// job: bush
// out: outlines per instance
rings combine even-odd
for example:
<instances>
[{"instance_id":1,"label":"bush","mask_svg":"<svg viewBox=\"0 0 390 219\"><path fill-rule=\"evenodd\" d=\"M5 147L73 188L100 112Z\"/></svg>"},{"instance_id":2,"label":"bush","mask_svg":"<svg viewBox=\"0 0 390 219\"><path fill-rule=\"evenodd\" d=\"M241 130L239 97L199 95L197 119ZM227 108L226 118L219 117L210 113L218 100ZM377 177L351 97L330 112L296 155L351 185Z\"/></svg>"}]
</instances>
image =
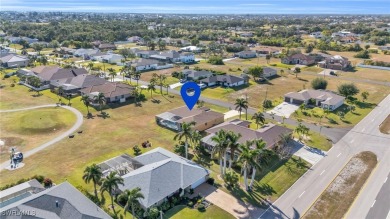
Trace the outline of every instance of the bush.
<instances>
[{"instance_id":1,"label":"bush","mask_svg":"<svg viewBox=\"0 0 390 219\"><path fill-rule=\"evenodd\" d=\"M45 178L43 182L44 186L47 187L51 187L53 183L51 179L49 178Z\"/></svg>"},{"instance_id":2,"label":"bush","mask_svg":"<svg viewBox=\"0 0 390 219\"><path fill-rule=\"evenodd\" d=\"M350 97L355 95L359 93L359 89L357 88L355 84L351 83L343 83L345 84L341 84L338 88L338 93L347 98L351 98Z\"/></svg>"},{"instance_id":3,"label":"bush","mask_svg":"<svg viewBox=\"0 0 390 219\"><path fill-rule=\"evenodd\" d=\"M215 179L211 177L209 178L208 178L206 182L211 185L214 185Z\"/></svg>"},{"instance_id":4,"label":"bush","mask_svg":"<svg viewBox=\"0 0 390 219\"><path fill-rule=\"evenodd\" d=\"M213 65L224 65L224 63L222 57L218 56L211 56L208 60L207 62Z\"/></svg>"},{"instance_id":5,"label":"bush","mask_svg":"<svg viewBox=\"0 0 390 219\"><path fill-rule=\"evenodd\" d=\"M141 150L138 145L135 145L133 148L134 154L137 156L141 154L142 153Z\"/></svg>"},{"instance_id":6,"label":"bush","mask_svg":"<svg viewBox=\"0 0 390 219\"><path fill-rule=\"evenodd\" d=\"M9 86L11 87L15 87L15 84L13 83Z\"/></svg>"},{"instance_id":7,"label":"bush","mask_svg":"<svg viewBox=\"0 0 390 219\"><path fill-rule=\"evenodd\" d=\"M233 188L238 184L239 178L238 174L234 173L236 172L231 171L227 171L223 178L228 187L232 187Z\"/></svg>"},{"instance_id":8,"label":"bush","mask_svg":"<svg viewBox=\"0 0 390 219\"><path fill-rule=\"evenodd\" d=\"M266 109L272 108L273 105L271 100L264 100L263 103L263 107Z\"/></svg>"},{"instance_id":9,"label":"bush","mask_svg":"<svg viewBox=\"0 0 390 219\"><path fill-rule=\"evenodd\" d=\"M40 175L36 175L31 178L33 178L37 180L38 182L43 183L43 182L45 178L44 176Z\"/></svg>"},{"instance_id":10,"label":"bush","mask_svg":"<svg viewBox=\"0 0 390 219\"><path fill-rule=\"evenodd\" d=\"M160 205L162 206L160 206L163 211L166 211L170 209L170 203L167 201L164 202Z\"/></svg>"},{"instance_id":11,"label":"bush","mask_svg":"<svg viewBox=\"0 0 390 219\"><path fill-rule=\"evenodd\" d=\"M187 204L188 207L193 208L194 204L192 201L189 201Z\"/></svg>"},{"instance_id":12,"label":"bush","mask_svg":"<svg viewBox=\"0 0 390 219\"><path fill-rule=\"evenodd\" d=\"M197 208L199 210L197 211L203 212L207 209L205 208L204 204L199 204Z\"/></svg>"},{"instance_id":13,"label":"bush","mask_svg":"<svg viewBox=\"0 0 390 219\"><path fill-rule=\"evenodd\" d=\"M321 89L325 90L328 84L328 83L325 79L321 78L315 78L311 83L312 88L316 90Z\"/></svg>"},{"instance_id":14,"label":"bush","mask_svg":"<svg viewBox=\"0 0 390 219\"><path fill-rule=\"evenodd\" d=\"M189 193L192 195L194 193L194 189L192 188L191 187Z\"/></svg>"},{"instance_id":15,"label":"bush","mask_svg":"<svg viewBox=\"0 0 390 219\"><path fill-rule=\"evenodd\" d=\"M369 51L365 50L363 51L361 51L355 55L353 56L356 58L369 59L370 57Z\"/></svg>"}]
</instances>

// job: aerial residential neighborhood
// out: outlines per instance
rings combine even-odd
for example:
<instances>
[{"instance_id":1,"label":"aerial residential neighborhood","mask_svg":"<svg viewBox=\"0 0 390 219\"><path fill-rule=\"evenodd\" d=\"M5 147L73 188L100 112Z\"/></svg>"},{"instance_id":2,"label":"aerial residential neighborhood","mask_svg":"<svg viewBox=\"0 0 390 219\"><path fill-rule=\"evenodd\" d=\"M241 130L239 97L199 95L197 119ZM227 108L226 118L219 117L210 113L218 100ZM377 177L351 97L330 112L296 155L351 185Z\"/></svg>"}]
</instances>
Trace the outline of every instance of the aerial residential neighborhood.
<instances>
[{"instance_id":1,"label":"aerial residential neighborhood","mask_svg":"<svg viewBox=\"0 0 390 219\"><path fill-rule=\"evenodd\" d=\"M1 2L0 10L0 218L51 218L72 219L78 218L151 219L271 219L280 218L389 219L390 215L390 25L389 3L385 1L295 1L203 1L197 2L159 1L129 2L117 1L19 1Z\"/></svg>"}]
</instances>

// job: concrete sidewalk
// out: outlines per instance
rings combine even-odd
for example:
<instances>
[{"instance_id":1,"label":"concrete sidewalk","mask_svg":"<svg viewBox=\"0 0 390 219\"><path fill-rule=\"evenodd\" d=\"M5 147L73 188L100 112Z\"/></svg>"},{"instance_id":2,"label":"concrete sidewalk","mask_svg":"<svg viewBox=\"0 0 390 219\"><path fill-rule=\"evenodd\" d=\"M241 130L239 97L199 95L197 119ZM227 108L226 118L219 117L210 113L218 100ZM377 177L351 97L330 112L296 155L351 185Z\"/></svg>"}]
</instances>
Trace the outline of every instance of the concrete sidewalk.
<instances>
[{"instance_id":1,"label":"concrete sidewalk","mask_svg":"<svg viewBox=\"0 0 390 219\"><path fill-rule=\"evenodd\" d=\"M296 156L300 157L313 165L318 162L323 158L326 156L326 152L323 151L315 148L310 147L305 145L300 142L294 140L292 144L293 144L292 153Z\"/></svg>"}]
</instances>

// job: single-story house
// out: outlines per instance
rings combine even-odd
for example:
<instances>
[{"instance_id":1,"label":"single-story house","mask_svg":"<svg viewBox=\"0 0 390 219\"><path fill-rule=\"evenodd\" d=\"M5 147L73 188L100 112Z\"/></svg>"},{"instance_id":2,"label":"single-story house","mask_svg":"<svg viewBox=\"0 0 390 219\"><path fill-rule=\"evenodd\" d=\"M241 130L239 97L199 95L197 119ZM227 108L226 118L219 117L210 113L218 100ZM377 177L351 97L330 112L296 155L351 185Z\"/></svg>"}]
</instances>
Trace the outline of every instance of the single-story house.
<instances>
[{"instance_id":1,"label":"single-story house","mask_svg":"<svg viewBox=\"0 0 390 219\"><path fill-rule=\"evenodd\" d=\"M318 66L322 68L334 69L335 70L344 70L350 67L350 62L348 59L348 58L340 56L341 55L334 55L336 56L332 56L325 59L324 61L318 62Z\"/></svg>"},{"instance_id":2,"label":"single-story house","mask_svg":"<svg viewBox=\"0 0 390 219\"><path fill-rule=\"evenodd\" d=\"M180 56L180 62L185 63L191 63L195 62L195 57L194 53L190 52L183 52L185 53L181 53Z\"/></svg>"},{"instance_id":3,"label":"single-story house","mask_svg":"<svg viewBox=\"0 0 390 219\"><path fill-rule=\"evenodd\" d=\"M272 124L268 124L257 130L249 128L251 123L248 121L244 121L237 119L234 120L225 122L221 124L206 130L207 136L201 139L201 144L210 150L214 147L216 143L211 139L218 131L223 130L228 131L232 131L237 134L241 134L241 136L238 140L238 143L244 143L249 140L253 140L262 139L266 142L266 148L271 149L275 147L281 140L281 134L292 134L293 130L285 127Z\"/></svg>"},{"instance_id":4,"label":"single-story house","mask_svg":"<svg viewBox=\"0 0 390 219\"><path fill-rule=\"evenodd\" d=\"M118 82L106 82L106 83L99 85L94 85L80 90L81 95L87 95L92 99L100 93L103 93L106 99L106 103L119 102L125 102L127 98L133 97L133 95L134 87L127 84L122 83Z\"/></svg>"},{"instance_id":5,"label":"single-story house","mask_svg":"<svg viewBox=\"0 0 390 219\"><path fill-rule=\"evenodd\" d=\"M263 47L256 50L256 51L258 54L258 56L275 55L280 54L280 50L275 48L267 47Z\"/></svg>"},{"instance_id":6,"label":"single-story house","mask_svg":"<svg viewBox=\"0 0 390 219\"><path fill-rule=\"evenodd\" d=\"M15 37L9 36L11 37L6 37L7 40L11 42L9 43L19 43L23 40L27 42L29 44L36 42L40 41L39 40L35 38L23 37Z\"/></svg>"},{"instance_id":7,"label":"single-story house","mask_svg":"<svg viewBox=\"0 0 390 219\"><path fill-rule=\"evenodd\" d=\"M186 46L188 47L184 47L180 48L180 51L184 51L198 53L204 51L204 49L196 46Z\"/></svg>"},{"instance_id":8,"label":"single-story house","mask_svg":"<svg viewBox=\"0 0 390 219\"><path fill-rule=\"evenodd\" d=\"M141 58L149 58L153 55L156 55L160 53L158 52L153 50L149 51L141 50L139 50L135 52L136 56L137 56Z\"/></svg>"},{"instance_id":9,"label":"single-story house","mask_svg":"<svg viewBox=\"0 0 390 219\"><path fill-rule=\"evenodd\" d=\"M156 120L157 124L176 131L181 131L181 124L184 122L188 123L189 122L195 122L194 130L202 131L221 123L224 122L224 114L217 112L215 112L206 107L198 108L194 108L190 110L185 106L183 106L163 113L156 116Z\"/></svg>"},{"instance_id":10,"label":"single-story house","mask_svg":"<svg viewBox=\"0 0 390 219\"><path fill-rule=\"evenodd\" d=\"M243 37L253 37L253 33L251 32L247 32L245 33L241 33L240 36Z\"/></svg>"},{"instance_id":11,"label":"single-story house","mask_svg":"<svg viewBox=\"0 0 390 219\"><path fill-rule=\"evenodd\" d=\"M277 70L273 68L267 67L263 67L263 77L265 78L269 78L274 76L277 75Z\"/></svg>"},{"instance_id":12,"label":"single-story house","mask_svg":"<svg viewBox=\"0 0 390 219\"><path fill-rule=\"evenodd\" d=\"M379 48L378 46L379 50L384 51L390 51L390 46L379 46Z\"/></svg>"},{"instance_id":13,"label":"single-story house","mask_svg":"<svg viewBox=\"0 0 390 219\"><path fill-rule=\"evenodd\" d=\"M323 37L322 32L313 32L312 34L311 32L309 36L314 38L318 39Z\"/></svg>"},{"instance_id":14,"label":"single-story house","mask_svg":"<svg viewBox=\"0 0 390 219\"><path fill-rule=\"evenodd\" d=\"M136 60L131 63L131 66L135 67L136 71L142 71L158 69L157 68L159 64L159 61L154 59L150 59L143 58Z\"/></svg>"},{"instance_id":15,"label":"single-story house","mask_svg":"<svg viewBox=\"0 0 390 219\"><path fill-rule=\"evenodd\" d=\"M107 54L103 54L96 56L95 56L91 59L94 60L102 62L114 64L119 63L125 58L121 55L119 54L109 53Z\"/></svg>"},{"instance_id":16,"label":"single-story house","mask_svg":"<svg viewBox=\"0 0 390 219\"><path fill-rule=\"evenodd\" d=\"M303 90L299 92L291 92L284 95L284 100L285 102L294 104L299 105L305 104L306 105L310 105L323 108L324 109L328 109L332 111L336 109L344 104L345 97L341 96L330 91L322 90Z\"/></svg>"},{"instance_id":17,"label":"single-story house","mask_svg":"<svg viewBox=\"0 0 390 219\"><path fill-rule=\"evenodd\" d=\"M217 75L213 76L203 79L200 80L200 82L207 85L208 87L217 85L229 87L234 87L238 86L243 85L247 82L246 81L244 78L232 75L231 75L225 74L227 75Z\"/></svg>"},{"instance_id":18,"label":"single-story house","mask_svg":"<svg viewBox=\"0 0 390 219\"><path fill-rule=\"evenodd\" d=\"M161 61L174 63L179 62L181 61L180 57L180 53L176 51L172 50L171 51L167 51L158 53L159 54L150 55L150 58L153 59L159 60Z\"/></svg>"},{"instance_id":19,"label":"single-story house","mask_svg":"<svg viewBox=\"0 0 390 219\"><path fill-rule=\"evenodd\" d=\"M114 162L118 166L122 166L126 167L125 174L121 176L124 180L124 185L119 185L119 189L118 193L136 188L140 188L144 198L138 200L143 209L148 209L154 206L158 206L169 199L168 198L175 194L184 195L185 192L189 193L190 189L194 189L206 181L209 177L210 171L192 161L188 160L162 148L158 147L134 158L128 156L111 159L107 162ZM104 162L102 166L107 166Z\"/></svg>"},{"instance_id":20,"label":"single-story house","mask_svg":"<svg viewBox=\"0 0 390 219\"><path fill-rule=\"evenodd\" d=\"M97 54L101 54L99 49L87 49L82 48L75 50L73 53L73 55L77 57L81 57L86 60L91 59L91 57L97 55Z\"/></svg>"},{"instance_id":21,"label":"single-story house","mask_svg":"<svg viewBox=\"0 0 390 219\"><path fill-rule=\"evenodd\" d=\"M243 51L236 53L235 54L236 57L242 58L244 59L249 58L253 58L257 57L257 55L256 51L246 50L248 51Z\"/></svg>"},{"instance_id":22,"label":"single-story house","mask_svg":"<svg viewBox=\"0 0 390 219\"><path fill-rule=\"evenodd\" d=\"M41 72L37 74L37 77L39 77L43 83L48 84L52 81L58 80L61 79L66 79L73 78L79 75L87 75L88 73L87 69L81 68L58 68L58 66L52 66L54 67L43 68ZM34 72L36 71L35 68L31 70L35 71Z\"/></svg>"},{"instance_id":23,"label":"single-story house","mask_svg":"<svg viewBox=\"0 0 390 219\"><path fill-rule=\"evenodd\" d=\"M29 59L25 56L13 54L9 54L0 58L0 64L6 68L13 68L24 67L28 66L29 62Z\"/></svg>"},{"instance_id":24,"label":"single-story house","mask_svg":"<svg viewBox=\"0 0 390 219\"><path fill-rule=\"evenodd\" d=\"M115 44L109 43L103 43L101 44L97 47L101 50L115 50L116 48Z\"/></svg>"},{"instance_id":25,"label":"single-story house","mask_svg":"<svg viewBox=\"0 0 390 219\"><path fill-rule=\"evenodd\" d=\"M78 75L75 77L61 79L55 80L50 81L50 88L52 89L62 87L65 93L76 93L81 89L97 85L101 85L106 83L108 82L104 79L94 75L81 74L83 75Z\"/></svg>"},{"instance_id":26,"label":"single-story house","mask_svg":"<svg viewBox=\"0 0 390 219\"><path fill-rule=\"evenodd\" d=\"M199 71L187 69L186 69L182 71L182 75L183 74L185 79L195 81L193 80L197 80L207 78L213 76L213 73L208 71L203 70Z\"/></svg>"},{"instance_id":27,"label":"single-story house","mask_svg":"<svg viewBox=\"0 0 390 219\"><path fill-rule=\"evenodd\" d=\"M131 43L136 43L144 40L142 39L144 38L142 38L138 36L134 36L127 38L127 41Z\"/></svg>"},{"instance_id":28,"label":"single-story house","mask_svg":"<svg viewBox=\"0 0 390 219\"><path fill-rule=\"evenodd\" d=\"M107 213L85 196L81 192L66 181L60 184L44 190L42 186L38 185L40 183L35 180L35 182L29 181L28 184L32 183L35 185L28 185L25 183L17 185L6 190L3 190L2 193L8 193L7 197L12 197L0 203L0 214L2 219L13 219L36 218L43 218L47 219L60 218L82 219L87 218L112 219ZM25 187L33 187L31 189Z\"/></svg>"},{"instance_id":29,"label":"single-story house","mask_svg":"<svg viewBox=\"0 0 390 219\"><path fill-rule=\"evenodd\" d=\"M310 65L315 63L315 59L313 57L299 53L286 57L282 58L281 62L284 64L291 64Z\"/></svg>"}]
</instances>

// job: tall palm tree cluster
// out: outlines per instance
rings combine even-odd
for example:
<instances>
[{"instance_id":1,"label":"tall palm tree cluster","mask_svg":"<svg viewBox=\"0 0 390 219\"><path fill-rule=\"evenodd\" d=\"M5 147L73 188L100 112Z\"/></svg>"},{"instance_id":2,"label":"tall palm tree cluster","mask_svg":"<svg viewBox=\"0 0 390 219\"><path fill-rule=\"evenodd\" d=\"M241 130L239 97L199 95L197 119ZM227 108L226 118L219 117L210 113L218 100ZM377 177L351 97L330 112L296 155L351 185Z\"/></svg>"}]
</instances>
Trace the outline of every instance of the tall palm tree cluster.
<instances>
[{"instance_id":1,"label":"tall palm tree cluster","mask_svg":"<svg viewBox=\"0 0 390 219\"><path fill-rule=\"evenodd\" d=\"M94 164L90 165L92 166L87 166L82 177L86 184L92 182L94 187L94 191L95 197L99 200L97 187L99 184L100 188L101 195L103 198L104 191L108 193L111 199L111 206L115 214L114 201L114 197L117 193L120 185L124 185L124 181L122 177L118 175L116 171L111 172L108 176L104 177L102 172L100 166ZM127 201L124 207L126 213L131 207L133 219L135 215L135 204L137 204L139 200L144 198L140 188L139 187L129 190L125 190L121 195L125 196Z\"/></svg>"},{"instance_id":2,"label":"tall palm tree cluster","mask_svg":"<svg viewBox=\"0 0 390 219\"><path fill-rule=\"evenodd\" d=\"M197 145L198 146L200 145L200 141L202 137L199 131L193 129L194 125L195 127L195 122L188 122L190 123L183 122L181 125L181 130L174 136L174 140L178 140L180 141L184 140L185 146L185 156L187 160L188 158L188 151L189 143L191 142L194 147L193 147L197 153L198 151L199 153Z\"/></svg>"},{"instance_id":3,"label":"tall palm tree cluster","mask_svg":"<svg viewBox=\"0 0 390 219\"><path fill-rule=\"evenodd\" d=\"M228 158L229 160L229 170L231 170L233 163L237 161L241 166L242 171L241 172L244 176L245 187L248 191L248 188L252 187L255 180L256 170L262 170L263 166L267 165L269 161L271 156L273 155L273 151L266 149L266 143L262 139L258 139L245 142L241 144L237 142L241 136L241 134L237 134L231 131L226 131L222 129L215 134L212 138L212 140L215 144L212 150L212 156L218 158L220 166L220 171L222 176L226 175L227 163ZM252 178L249 186L248 184L248 172L252 170ZM235 155L239 155L237 159L235 159ZM227 155L230 154L230 157Z\"/></svg>"}]
</instances>

